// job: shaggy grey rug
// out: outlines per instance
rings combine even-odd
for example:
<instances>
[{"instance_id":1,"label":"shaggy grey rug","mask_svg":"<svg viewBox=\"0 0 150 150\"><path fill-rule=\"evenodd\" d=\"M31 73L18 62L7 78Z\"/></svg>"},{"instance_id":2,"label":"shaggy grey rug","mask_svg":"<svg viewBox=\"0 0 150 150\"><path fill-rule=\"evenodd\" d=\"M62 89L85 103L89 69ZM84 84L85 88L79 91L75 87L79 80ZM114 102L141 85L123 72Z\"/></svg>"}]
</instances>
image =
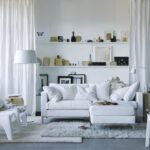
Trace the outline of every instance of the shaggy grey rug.
<instances>
[{"instance_id":1,"label":"shaggy grey rug","mask_svg":"<svg viewBox=\"0 0 150 150\"><path fill-rule=\"evenodd\" d=\"M0 143L32 143L55 142L70 142L77 143L82 142L82 138L80 137L42 137L41 135L42 131L46 128L47 125L45 124L41 124L41 118L35 119L38 117L34 118L34 117L30 119L28 116L29 120L28 125L26 126L19 126L16 123L12 125L13 127L13 140L9 142L4 131L0 126Z\"/></svg>"},{"instance_id":2,"label":"shaggy grey rug","mask_svg":"<svg viewBox=\"0 0 150 150\"><path fill-rule=\"evenodd\" d=\"M90 126L89 122L77 121L55 121L57 122L52 122L48 124L41 135L43 137L73 137L92 138L145 138L145 128L146 130L145 124L136 124L134 129L132 126L118 125L98 125L94 125Z\"/></svg>"},{"instance_id":3,"label":"shaggy grey rug","mask_svg":"<svg viewBox=\"0 0 150 150\"><path fill-rule=\"evenodd\" d=\"M13 125L14 139L13 141L8 141L5 133L3 129L1 127L0 130L0 143L17 142L28 142L26 143L33 142L82 142L83 137L84 138L145 138L145 124L136 124L134 129L130 126L109 126L111 125L99 126L101 125L90 126L89 122L81 121L76 120L78 121L59 120L51 122L47 124L41 124L41 117L37 120L31 118L29 121L27 126L22 126L18 127L18 125Z\"/></svg>"}]
</instances>

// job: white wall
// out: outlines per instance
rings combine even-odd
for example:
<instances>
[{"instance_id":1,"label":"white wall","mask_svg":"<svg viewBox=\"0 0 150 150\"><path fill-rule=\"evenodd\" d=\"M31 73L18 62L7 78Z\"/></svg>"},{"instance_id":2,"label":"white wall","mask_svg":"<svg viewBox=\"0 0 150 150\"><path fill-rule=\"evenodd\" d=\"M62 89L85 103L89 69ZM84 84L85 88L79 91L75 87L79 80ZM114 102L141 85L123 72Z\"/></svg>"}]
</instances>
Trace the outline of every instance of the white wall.
<instances>
[{"instance_id":1,"label":"white wall","mask_svg":"<svg viewBox=\"0 0 150 150\"><path fill-rule=\"evenodd\" d=\"M44 37L37 37L36 44L38 57L42 58L46 56L53 58L58 54L62 55L65 59L69 59L73 63L84 60L88 60L91 52L92 48L90 44L75 45L52 45L48 43L50 36L56 36L61 35L65 38L70 38L73 30L76 35L81 35L84 40L91 39L93 40L99 36L105 38L105 31L110 31L115 30L117 33L117 37L120 38L120 31L129 31L129 0L36 0L35 10L36 14L36 31L44 31ZM79 73L83 73L87 74L90 82L97 82L101 79L110 77L110 74L108 72L107 74L104 68L102 75L100 69L96 68L91 70L92 69L87 69L77 69L76 72ZM58 75L62 75L66 74L71 71L74 71L74 69L67 70L57 69L58 71L46 68L39 71L42 73L48 73L50 78L50 82L55 82ZM129 56L129 44L125 45L118 45L114 47L114 56ZM120 71L113 70L114 75L119 74L124 81L128 83L128 74L129 74L128 70L122 70L120 74L116 72ZM55 75L53 74L55 71Z\"/></svg>"},{"instance_id":2,"label":"white wall","mask_svg":"<svg viewBox=\"0 0 150 150\"><path fill-rule=\"evenodd\" d=\"M104 36L104 31L115 30L119 32L122 30L129 30L129 0L36 0L36 30L39 31L43 31L45 32L45 36L49 37L53 35L62 35L65 37L71 37L71 33L74 29L76 35L82 35L83 39L94 38L100 35Z\"/></svg>"}]
</instances>

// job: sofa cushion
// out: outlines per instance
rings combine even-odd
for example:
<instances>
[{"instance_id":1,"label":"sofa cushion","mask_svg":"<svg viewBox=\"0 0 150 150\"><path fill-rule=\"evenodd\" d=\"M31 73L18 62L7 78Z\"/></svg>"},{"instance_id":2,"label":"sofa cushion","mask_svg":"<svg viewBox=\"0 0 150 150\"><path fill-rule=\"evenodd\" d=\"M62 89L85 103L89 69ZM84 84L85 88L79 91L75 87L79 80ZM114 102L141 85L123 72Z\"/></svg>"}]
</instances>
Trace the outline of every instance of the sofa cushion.
<instances>
[{"instance_id":1,"label":"sofa cushion","mask_svg":"<svg viewBox=\"0 0 150 150\"><path fill-rule=\"evenodd\" d=\"M110 94L110 99L113 101L118 101L123 100L125 94L129 88L130 87L123 87L125 88L120 88L112 92L111 96Z\"/></svg>"},{"instance_id":2,"label":"sofa cushion","mask_svg":"<svg viewBox=\"0 0 150 150\"><path fill-rule=\"evenodd\" d=\"M74 99L75 96L77 91L76 85L67 84L69 85L63 84L50 84L50 87L54 87L59 91L60 91L62 95L62 99L65 100L67 100Z\"/></svg>"},{"instance_id":3,"label":"sofa cushion","mask_svg":"<svg viewBox=\"0 0 150 150\"><path fill-rule=\"evenodd\" d=\"M46 107L47 109L58 110L88 110L90 105L90 102L88 101L74 100L62 100L64 101L60 101L56 103L54 103L50 101L48 102Z\"/></svg>"},{"instance_id":4,"label":"sofa cushion","mask_svg":"<svg viewBox=\"0 0 150 150\"><path fill-rule=\"evenodd\" d=\"M130 103L124 102L125 103L121 103L118 105L96 105L90 106L90 113L91 115L104 116L134 116L135 114L135 108Z\"/></svg>"},{"instance_id":5,"label":"sofa cushion","mask_svg":"<svg viewBox=\"0 0 150 150\"><path fill-rule=\"evenodd\" d=\"M86 101L88 100L92 102L93 102L97 101L96 94L96 86L92 85L88 87L85 87L77 86L77 93L75 97L75 100L85 100L83 101L87 100Z\"/></svg>"},{"instance_id":6,"label":"sofa cushion","mask_svg":"<svg viewBox=\"0 0 150 150\"><path fill-rule=\"evenodd\" d=\"M100 100L108 100L109 99L110 87L110 82L105 82L101 84L96 84L96 91L97 99Z\"/></svg>"},{"instance_id":7,"label":"sofa cushion","mask_svg":"<svg viewBox=\"0 0 150 150\"><path fill-rule=\"evenodd\" d=\"M137 109L138 107L138 105L136 101L127 101L129 102L124 101L120 100L122 101L117 101L117 103L119 103L120 105L124 105L128 106L125 104L128 104L134 107L134 109Z\"/></svg>"},{"instance_id":8,"label":"sofa cushion","mask_svg":"<svg viewBox=\"0 0 150 150\"><path fill-rule=\"evenodd\" d=\"M140 83L138 82L136 82L134 83L130 86L128 90L124 96L124 98L122 98L126 101L130 101L133 100L135 96L137 91L138 91Z\"/></svg>"},{"instance_id":9,"label":"sofa cushion","mask_svg":"<svg viewBox=\"0 0 150 150\"><path fill-rule=\"evenodd\" d=\"M48 98L50 101L57 102L61 100L62 99L62 95L59 90L55 89L57 88L46 86L43 87L44 92L46 92L48 96Z\"/></svg>"}]
</instances>

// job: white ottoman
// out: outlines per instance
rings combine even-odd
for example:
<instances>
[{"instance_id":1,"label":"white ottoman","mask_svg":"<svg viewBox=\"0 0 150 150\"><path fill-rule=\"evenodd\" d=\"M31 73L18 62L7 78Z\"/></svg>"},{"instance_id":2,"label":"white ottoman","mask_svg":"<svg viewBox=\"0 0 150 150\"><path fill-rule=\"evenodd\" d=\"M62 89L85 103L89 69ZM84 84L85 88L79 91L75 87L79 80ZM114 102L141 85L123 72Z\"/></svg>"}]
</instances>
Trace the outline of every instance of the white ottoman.
<instances>
[{"instance_id":1,"label":"white ottoman","mask_svg":"<svg viewBox=\"0 0 150 150\"><path fill-rule=\"evenodd\" d=\"M122 105L124 104L120 105L122 104L114 105L94 105L90 106L90 120L92 124L134 124L135 122L135 108L131 105L127 103L128 104Z\"/></svg>"}]
</instances>

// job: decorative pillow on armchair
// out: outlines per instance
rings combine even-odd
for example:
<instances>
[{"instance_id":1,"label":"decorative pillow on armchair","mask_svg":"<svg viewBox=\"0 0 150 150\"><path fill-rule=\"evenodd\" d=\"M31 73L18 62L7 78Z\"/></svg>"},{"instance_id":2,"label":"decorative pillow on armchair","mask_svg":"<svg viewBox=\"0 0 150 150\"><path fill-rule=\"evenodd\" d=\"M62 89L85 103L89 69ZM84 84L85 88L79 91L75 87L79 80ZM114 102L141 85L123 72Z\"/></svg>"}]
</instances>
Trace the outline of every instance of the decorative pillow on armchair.
<instances>
[{"instance_id":1,"label":"decorative pillow on armchair","mask_svg":"<svg viewBox=\"0 0 150 150\"><path fill-rule=\"evenodd\" d=\"M96 94L96 86L91 86L87 87L77 86L77 93L75 97L75 100L88 100L92 102L93 102L97 101Z\"/></svg>"},{"instance_id":2,"label":"decorative pillow on armchair","mask_svg":"<svg viewBox=\"0 0 150 150\"><path fill-rule=\"evenodd\" d=\"M59 90L55 89L57 88L46 86L43 87L44 93L45 91L48 95L48 98L50 101L57 102L61 100L62 100L62 95Z\"/></svg>"}]
</instances>

